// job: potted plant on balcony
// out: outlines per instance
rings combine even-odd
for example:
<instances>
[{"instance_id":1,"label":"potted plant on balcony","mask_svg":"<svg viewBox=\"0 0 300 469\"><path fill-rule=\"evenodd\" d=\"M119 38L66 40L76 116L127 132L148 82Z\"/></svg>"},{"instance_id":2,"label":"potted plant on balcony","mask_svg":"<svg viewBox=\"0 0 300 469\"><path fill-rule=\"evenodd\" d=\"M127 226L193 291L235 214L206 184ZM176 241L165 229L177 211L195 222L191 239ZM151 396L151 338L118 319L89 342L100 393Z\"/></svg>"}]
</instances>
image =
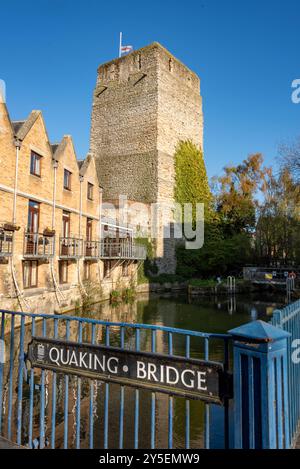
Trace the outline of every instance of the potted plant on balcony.
<instances>
[{"instance_id":1,"label":"potted plant on balcony","mask_svg":"<svg viewBox=\"0 0 300 469\"><path fill-rule=\"evenodd\" d=\"M47 237L54 237L55 235L55 230L50 228L51 227L46 227L43 232L43 235Z\"/></svg>"},{"instance_id":2,"label":"potted plant on balcony","mask_svg":"<svg viewBox=\"0 0 300 469\"><path fill-rule=\"evenodd\" d=\"M3 229L6 231L18 231L20 228L21 227L15 224L16 223L5 222L3 226Z\"/></svg>"}]
</instances>

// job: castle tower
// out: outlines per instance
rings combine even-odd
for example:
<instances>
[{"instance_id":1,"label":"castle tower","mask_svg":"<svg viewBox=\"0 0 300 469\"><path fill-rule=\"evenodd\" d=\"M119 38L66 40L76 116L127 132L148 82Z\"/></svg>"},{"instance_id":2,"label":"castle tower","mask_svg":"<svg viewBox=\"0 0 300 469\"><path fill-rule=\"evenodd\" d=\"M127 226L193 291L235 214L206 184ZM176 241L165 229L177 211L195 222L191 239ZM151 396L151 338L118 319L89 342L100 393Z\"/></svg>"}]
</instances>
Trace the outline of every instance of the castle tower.
<instances>
[{"instance_id":1,"label":"castle tower","mask_svg":"<svg viewBox=\"0 0 300 469\"><path fill-rule=\"evenodd\" d=\"M127 196L128 200L149 204L151 203L172 202L174 197L174 151L178 141L190 139L202 149L203 141L203 125L202 102L200 94L200 81L197 75L191 71L157 42L146 47L99 66L93 102L90 144L90 150L96 159L99 179L103 188L103 201L116 201L120 194ZM167 243L157 242L157 255L161 259L160 266L162 271L175 271L174 252L164 252Z\"/></svg>"}]
</instances>

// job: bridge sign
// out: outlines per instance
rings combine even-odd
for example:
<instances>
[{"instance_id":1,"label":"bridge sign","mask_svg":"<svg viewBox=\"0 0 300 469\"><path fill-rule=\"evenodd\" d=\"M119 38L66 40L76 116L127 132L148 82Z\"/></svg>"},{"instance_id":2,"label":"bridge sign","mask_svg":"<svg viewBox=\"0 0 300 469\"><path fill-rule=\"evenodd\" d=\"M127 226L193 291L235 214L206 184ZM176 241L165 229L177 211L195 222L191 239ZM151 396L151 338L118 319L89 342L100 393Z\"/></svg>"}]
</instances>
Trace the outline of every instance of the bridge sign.
<instances>
[{"instance_id":1,"label":"bridge sign","mask_svg":"<svg viewBox=\"0 0 300 469\"><path fill-rule=\"evenodd\" d=\"M206 361L175 356L169 356L157 353L141 352L113 347L74 342L38 337L33 337L28 346L28 359L33 367L52 370L58 372L75 375L132 386L146 388L154 391L167 393L197 399L201 399L221 404L228 390L228 376L224 371L222 364L210 361Z\"/></svg>"}]
</instances>

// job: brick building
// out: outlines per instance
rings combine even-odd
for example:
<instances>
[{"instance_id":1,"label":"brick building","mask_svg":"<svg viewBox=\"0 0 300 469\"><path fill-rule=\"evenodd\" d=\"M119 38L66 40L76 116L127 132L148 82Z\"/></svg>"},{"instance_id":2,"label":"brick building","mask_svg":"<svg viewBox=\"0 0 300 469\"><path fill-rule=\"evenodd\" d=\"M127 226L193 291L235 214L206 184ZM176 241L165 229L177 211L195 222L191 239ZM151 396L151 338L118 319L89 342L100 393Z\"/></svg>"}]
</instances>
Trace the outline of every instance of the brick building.
<instances>
[{"instance_id":1,"label":"brick building","mask_svg":"<svg viewBox=\"0 0 300 469\"><path fill-rule=\"evenodd\" d=\"M135 277L138 263L146 255L140 246L135 246L130 231L103 219L101 211L102 193L99 183L94 158L90 155L83 161L77 160L71 136L66 135L58 144L50 144L42 113L34 110L25 121L11 122L5 103L0 102L0 300L0 307L8 309L22 309L50 313L54 311L64 311L74 307L75 302L87 293L87 285L101 285L101 299L107 298L112 290L119 281L125 286Z\"/></svg>"}]
</instances>

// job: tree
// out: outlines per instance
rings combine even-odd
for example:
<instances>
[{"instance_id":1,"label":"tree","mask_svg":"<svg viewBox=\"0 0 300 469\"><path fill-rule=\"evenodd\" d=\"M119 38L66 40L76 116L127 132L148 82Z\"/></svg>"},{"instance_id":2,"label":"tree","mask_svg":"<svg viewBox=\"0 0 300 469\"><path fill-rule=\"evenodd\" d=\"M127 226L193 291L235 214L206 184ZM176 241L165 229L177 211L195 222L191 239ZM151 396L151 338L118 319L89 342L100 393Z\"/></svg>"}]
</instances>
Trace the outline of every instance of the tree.
<instances>
[{"instance_id":1,"label":"tree","mask_svg":"<svg viewBox=\"0 0 300 469\"><path fill-rule=\"evenodd\" d=\"M289 144L281 144L279 148L279 160L281 168L281 172L287 169L295 182L300 183L300 136L298 136L293 143Z\"/></svg>"},{"instance_id":2,"label":"tree","mask_svg":"<svg viewBox=\"0 0 300 469\"><path fill-rule=\"evenodd\" d=\"M177 247L177 274L184 277L206 277L238 270L248 261L251 254L251 238L246 229L255 225L255 211L254 194L261 180L262 168L262 158L260 154L251 156L236 167L226 167L224 175L217 180L218 190L214 200L209 186L202 153L190 142L180 142L175 152L175 197L177 202L184 203L189 202L195 204L199 202L205 202L205 229L204 246L198 250L187 250L182 246Z\"/></svg>"},{"instance_id":3,"label":"tree","mask_svg":"<svg viewBox=\"0 0 300 469\"><path fill-rule=\"evenodd\" d=\"M255 194L262 185L264 181L265 168L262 168L263 159L262 154L258 153L249 156L240 164L236 166L228 166L223 169L225 174L215 180L217 184L216 203L216 211L220 214L224 227L225 232L229 235L245 232L252 232L255 226L255 213L256 207Z\"/></svg>"},{"instance_id":4,"label":"tree","mask_svg":"<svg viewBox=\"0 0 300 469\"><path fill-rule=\"evenodd\" d=\"M270 170L264 189L264 200L259 204L256 232L256 252L260 262L270 264L275 263L288 264L300 261L299 255L300 247L299 231L300 225L299 209L300 195L300 188L290 172L288 167L284 167L276 178Z\"/></svg>"}]
</instances>

